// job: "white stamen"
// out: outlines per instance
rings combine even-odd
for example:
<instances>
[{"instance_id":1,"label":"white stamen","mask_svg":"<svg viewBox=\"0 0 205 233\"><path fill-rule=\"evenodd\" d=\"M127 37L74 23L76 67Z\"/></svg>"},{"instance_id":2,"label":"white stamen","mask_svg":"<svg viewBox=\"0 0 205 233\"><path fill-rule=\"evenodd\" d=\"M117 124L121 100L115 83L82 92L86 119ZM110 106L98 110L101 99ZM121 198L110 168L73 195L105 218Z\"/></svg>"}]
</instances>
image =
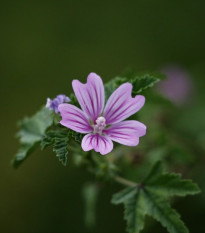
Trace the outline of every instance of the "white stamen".
<instances>
[{"instance_id":1,"label":"white stamen","mask_svg":"<svg viewBox=\"0 0 205 233\"><path fill-rule=\"evenodd\" d=\"M94 129L93 133L97 133L101 135L102 134L102 130L106 127L106 119L105 118L101 116L102 117L99 117L97 118L96 123L97 124L93 125L93 129Z\"/></svg>"}]
</instances>

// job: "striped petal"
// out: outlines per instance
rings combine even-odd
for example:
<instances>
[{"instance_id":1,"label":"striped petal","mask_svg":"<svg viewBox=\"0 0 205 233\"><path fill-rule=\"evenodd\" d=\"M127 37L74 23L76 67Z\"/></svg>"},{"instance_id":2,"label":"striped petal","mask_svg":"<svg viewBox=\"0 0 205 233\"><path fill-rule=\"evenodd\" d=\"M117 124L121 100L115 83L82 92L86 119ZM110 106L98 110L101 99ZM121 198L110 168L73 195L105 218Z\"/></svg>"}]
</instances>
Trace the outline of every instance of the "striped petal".
<instances>
[{"instance_id":1,"label":"striped petal","mask_svg":"<svg viewBox=\"0 0 205 233\"><path fill-rule=\"evenodd\" d=\"M94 123L98 116L99 117L103 110L104 106L105 96L104 92L104 88L102 80L98 75L94 73L90 73L88 76L86 84L83 84L77 80L73 80L72 85L77 99L82 109L86 115L88 119L91 119Z\"/></svg>"},{"instance_id":2,"label":"striped petal","mask_svg":"<svg viewBox=\"0 0 205 233\"><path fill-rule=\"evenodd\" d=\"M81 144L82 148L84 151L88 151L93 149L97 152L101 152L99 153L103 155L110 153L112 151L113 147L113 143L109 137L105 136L101 136L97 134L87 134L83 139Z\"/></svg>"},{"instance_id":3,"label":"striped petal","mask_svg":"<svg viewBox=\"0 0 205 233\"><path fill-rule=\"evenodd\" d=\"M60 122L60 124L77 132L82 133L88 133L92 131L93 130L89 123L88 119L85 116L82 110L81 110L75 106L70 104L60 104L58 108L59 111L62 117L62 119Z\"/></svg>"},{"instance_id":4,"label":"striped petal","mask_svg":"<svg viewBox=\"0 0 205 233\"><path fill-rule=\"evenodd\" d=\"M126 84L122 84L119 88L115 90L108 100L104 110L104 116L106 120L106 124L114 124L122 121L134 114L141 109L145 102L145 97L141 95L134 96L136 97L134 98L133 99L131 95L132 91L132 85L129 83L124 83Z\"/></svg>"},{"instance_id":5,"label":"striped petal","mask_svg":"<svg viewBox=\"0 0 205 233\"><path fill-rule=\"evenodd\" d=\"M146 133L146 126L142 123L134 120L130 120L128 121L121 122L113 125L107 129L106 129L102 132L104 133L112 140L121 144L129 146L134 146L138 145L139 141L139 137L144 136Z\"/></svg>"}]
</instances>

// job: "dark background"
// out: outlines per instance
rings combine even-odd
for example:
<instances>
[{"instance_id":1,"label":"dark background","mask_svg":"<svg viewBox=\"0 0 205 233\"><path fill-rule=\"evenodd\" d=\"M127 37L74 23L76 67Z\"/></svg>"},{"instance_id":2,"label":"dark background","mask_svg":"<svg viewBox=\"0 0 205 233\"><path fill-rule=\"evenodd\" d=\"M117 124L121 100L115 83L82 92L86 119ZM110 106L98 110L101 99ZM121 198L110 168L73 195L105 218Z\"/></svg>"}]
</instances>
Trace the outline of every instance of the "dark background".
<instances>
[{"instance_id":1,"label":"dark background","mask_svg":"<svg viewBox=\"0 0 205 233\"><path fill-rule=\"evenodd\" d=\"M14 136L17 130L16 122L26 115L32 115L45 102L47 97L53 97L60 93L70 95L72 79L77 78L84 81L91 71L98 73L106 81L120 73L127 67L132 67L138 71L159 69L168 63L174 63L184 67L192 76L200 96L198 109L204 109L204 103L205 47L205 32L204 28L205 16L205 1L181 0L168 1L160 0L139 1L0 1L0 75L1 125L0 188L0 232L76 232L81 233L86 232L83 220L83 204L81 191L83 183L88 180L94 180L94 177L81 170L73 167L68 162L68 166L64 167L60 164L51 150L43 153L37 150L17 171L12 169L10 162L18 147L18 142ZM113 232L125 232L125 224L122 220L122 208L110 205L111 192L119 190L118 186L109 185L100 191L100 195L97 205L97 233ZM188 206L188 212L183 207L180 211L186 223L193 233L202 232L199 226L203 226L203 212L190 213L192 208ZM199 110L196 121L203 122L204 117ZM202 126L198 123L194 130Z\"/></svg>"}]
</instances>

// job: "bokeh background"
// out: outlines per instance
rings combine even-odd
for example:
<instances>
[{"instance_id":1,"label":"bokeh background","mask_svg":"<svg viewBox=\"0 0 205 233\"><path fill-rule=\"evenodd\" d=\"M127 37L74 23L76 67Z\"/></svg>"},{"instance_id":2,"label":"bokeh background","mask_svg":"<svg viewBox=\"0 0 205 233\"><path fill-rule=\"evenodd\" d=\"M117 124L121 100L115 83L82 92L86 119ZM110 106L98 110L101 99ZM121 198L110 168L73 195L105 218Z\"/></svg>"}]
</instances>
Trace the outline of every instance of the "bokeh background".
<instances>
[{"instance_id":1,"label":"bokeh background","mask_svg":"<svg viewBox=\"0 0 205 233\"><path fill-rule=\"evenodd\" d=\"M162 0L134 1L52 1L6 1L2 0L0 4L0 77L1 121L0 192L0 232L4 233L11 232L63 232L80 233L87 232L83 219L84 206L82 196L82 185L87 181L96 179L81 169L74 168L68 161L68 166L64 167L60 164L51 150L43 153L40 150L36 152L17 170L12 169L10 162L18 148L18 142L15 136L17 130L16 122L26 115L32 115L45 102L47 97L53 97L60 93L69 94L71 90L71 80L77 78L85 81L86 76L92 71L97 73L106 81L122 72L126 67L131 67L138 71L149 70L157 70L168 64L176 64L184 68L191 75L195 91L195 104L184 110L184 115L188 116L187 121L183 120L184 128L195 136L202 132L201 143L204 144L205 116L205 106L204 102L205 92L205 32L204 28L205 16L205 2L201 0L178 0L166 1ZM111 193L120 189L117 185L109 185L101 189L97 205L97 226L93 232L100 233L125 232L125 223L123 219L122 207L117 207L110 204ZM205 203L197 201L202 198L186 199L179 204L177 208L192 233L203 232ZM157 233L166 231L159 227Z\"/></svg>"}]
</instances>

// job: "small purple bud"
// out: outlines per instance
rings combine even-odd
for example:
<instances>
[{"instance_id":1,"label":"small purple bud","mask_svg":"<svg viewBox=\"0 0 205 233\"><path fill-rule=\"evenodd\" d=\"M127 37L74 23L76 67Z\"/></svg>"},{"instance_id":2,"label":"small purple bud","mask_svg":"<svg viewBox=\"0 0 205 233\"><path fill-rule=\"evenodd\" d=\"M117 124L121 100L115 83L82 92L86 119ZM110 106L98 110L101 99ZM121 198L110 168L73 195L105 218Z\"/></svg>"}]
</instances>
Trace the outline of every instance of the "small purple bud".
<instances>
[{"instance_id":1,"label":"small purple bud","mask_svg":"<svg viewBox=\"0 0 205 233\"><path fill-rule=\"evenodd\" d=\"M63 103L70 102L70 98L62 94L58 95L57 95L55 99L51 100L52 99L48 98L47 99L46 107L50 109L50 110L54 110L57 114L59 112L58 110L58 106Z\"/></svg>"}]
</instances>

